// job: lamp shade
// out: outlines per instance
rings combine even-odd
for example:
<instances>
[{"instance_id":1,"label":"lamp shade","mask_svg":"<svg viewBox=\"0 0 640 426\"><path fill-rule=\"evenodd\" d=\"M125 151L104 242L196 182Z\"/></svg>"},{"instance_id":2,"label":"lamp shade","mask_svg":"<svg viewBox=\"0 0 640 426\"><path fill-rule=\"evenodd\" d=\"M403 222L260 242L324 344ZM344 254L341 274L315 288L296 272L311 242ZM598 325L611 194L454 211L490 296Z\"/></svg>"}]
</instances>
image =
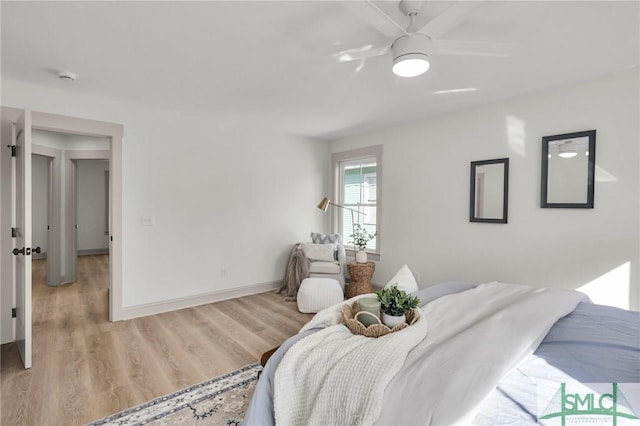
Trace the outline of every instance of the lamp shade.
<instances>
[{"instance_id":1,"label":"lamp shade","mask_svg":"<svg viewBox=\"0 0 640 426\"><path fill-rule=\"evenodd\" d=\"M329 204L329 199L326 197L324 197L320 202L317 207L322 210L326 212L328 208Z\"/></svg>"},{"instance_id":2,"label":"lamp shade","mask_svg":"<svg viewBox=\"0 0 640 426\"><path fill-rule=\"evenodd\" d=\"M423 34L418 33L400 37L392 44L393 61L393 65L392 69L395 74L402 77L414 77L423 74L428 70L430 66L428 53L431 41L429 37Z\"/></svg>"}]
</instances>

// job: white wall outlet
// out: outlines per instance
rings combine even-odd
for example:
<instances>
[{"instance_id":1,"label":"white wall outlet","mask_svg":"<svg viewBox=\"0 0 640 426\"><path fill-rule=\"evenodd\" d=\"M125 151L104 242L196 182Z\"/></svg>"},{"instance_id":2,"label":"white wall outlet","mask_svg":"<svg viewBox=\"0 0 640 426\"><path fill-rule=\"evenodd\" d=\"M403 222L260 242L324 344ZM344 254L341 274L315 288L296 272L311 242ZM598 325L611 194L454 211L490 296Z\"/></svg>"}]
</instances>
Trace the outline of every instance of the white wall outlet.
<instances>
[{"instance_id":1,"label":"white wall outlet","mask_svg":"<svg viewBox=\"0 0 640 426\"><path fill-rule=\"evenodd\" d=\"M146 215L147 216L141 216L141 222L142 226L154 226L155 222L155 217Z\"/></svg>"},{"instance_id":2,"label":"white wall outlet","mask_svg":"<svg viewBox=\"0 0 640 426\"><path fill-rule=\"evenodd\" d=\"M228 277L228 273L227 269L221 269L220 272L220 278L223 279L227 279Z\"/></svg>"}]
</instances>

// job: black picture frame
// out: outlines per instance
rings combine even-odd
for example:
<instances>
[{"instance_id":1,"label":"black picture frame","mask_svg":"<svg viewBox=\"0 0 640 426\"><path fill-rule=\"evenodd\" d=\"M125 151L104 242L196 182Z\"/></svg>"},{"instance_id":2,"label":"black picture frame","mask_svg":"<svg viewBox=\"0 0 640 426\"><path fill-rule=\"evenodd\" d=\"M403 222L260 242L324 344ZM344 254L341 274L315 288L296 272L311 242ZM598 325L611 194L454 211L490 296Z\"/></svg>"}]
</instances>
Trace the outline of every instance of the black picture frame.
<instances>
[{"instance_id":1,"label":"black picture frame","mask_svg":"<svg viewBox=\"0 0 640 426\"><path fill-rule=\"evenodd\" d=\"M475 161L471 162L470 177L470 197L469 220L471 222L489 223L504 224L508 223L508 193L509 171L509 158L500 158L498 159ZM478 189L476 185L477 179L477 168L481 166L490 165L494 164L503 164L502 198L502 213L500 218L490 218L482 217L477 214L476 197Z\"/></svg>"},{"instance_id":2,"label":"black picture frame","mask_svg":"<svg viewBox=\"0 0 640 426\"><path fill-rule=\"evenodd\" d=\"M596 130L589 130L576 132L542 137L541 168L541 180L540 203L541 208L577 208L590 209L594 208L595 178L596 136ZM586 201L582 203L578 202L549 201L549 163L551 156L556 154L550 149L551 143L559 141L570 141L584 137L588 138L588 146L584 155L587 155L587 162Z\"/></svg>"}]
</instances>

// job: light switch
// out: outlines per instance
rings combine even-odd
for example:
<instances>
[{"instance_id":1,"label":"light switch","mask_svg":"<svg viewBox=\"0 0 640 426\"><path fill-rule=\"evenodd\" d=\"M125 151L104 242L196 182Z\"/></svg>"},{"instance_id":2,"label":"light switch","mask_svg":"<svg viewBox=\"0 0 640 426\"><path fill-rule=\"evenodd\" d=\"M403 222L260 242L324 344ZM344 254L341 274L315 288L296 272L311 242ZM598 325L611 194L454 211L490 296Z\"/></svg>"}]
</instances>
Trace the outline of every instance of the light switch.
<instances>
[{"instance_id":1,"label":"light switch","mask_svg":"<svg viewBox=\"0 0 640 426\"><path fill-rule=\"evenodd\" d=\"M153 216L142 216L141 218L141 222L142 226L154 226L155 222L155 217Z\"/></svg>"}]
</instances>

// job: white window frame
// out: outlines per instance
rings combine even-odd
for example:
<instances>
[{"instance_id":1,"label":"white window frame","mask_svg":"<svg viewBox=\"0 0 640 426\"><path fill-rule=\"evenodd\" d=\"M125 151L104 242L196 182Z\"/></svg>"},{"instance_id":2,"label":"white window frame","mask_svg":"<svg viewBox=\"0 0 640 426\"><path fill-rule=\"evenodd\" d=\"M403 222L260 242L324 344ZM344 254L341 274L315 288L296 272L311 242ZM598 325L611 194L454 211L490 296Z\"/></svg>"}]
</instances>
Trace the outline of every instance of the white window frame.
<instances>
[{"instance_id":1,"label":"white window frame","mask_svg":"<svg viewBox=\"0 0 640 426\"><path fill-rule=\"evenodd\" d=\"M333 195L332 199L338 204L343 205L344 201L343 187L343 177L341 171L344 166L365 159L375 159L376 167L376 250L368 249L366 250L371 260L380 260L382 241L381 216L382 210L382 165L383 145L377 145L348 151L332 153L333 175ZM339 233L343 235L341 222L342 212L340 208L334 208L331 216L333 232ZM354 256L353 246L349 247L345 241L345 248L349 256Z\"/></svg>"}]
</instances>

